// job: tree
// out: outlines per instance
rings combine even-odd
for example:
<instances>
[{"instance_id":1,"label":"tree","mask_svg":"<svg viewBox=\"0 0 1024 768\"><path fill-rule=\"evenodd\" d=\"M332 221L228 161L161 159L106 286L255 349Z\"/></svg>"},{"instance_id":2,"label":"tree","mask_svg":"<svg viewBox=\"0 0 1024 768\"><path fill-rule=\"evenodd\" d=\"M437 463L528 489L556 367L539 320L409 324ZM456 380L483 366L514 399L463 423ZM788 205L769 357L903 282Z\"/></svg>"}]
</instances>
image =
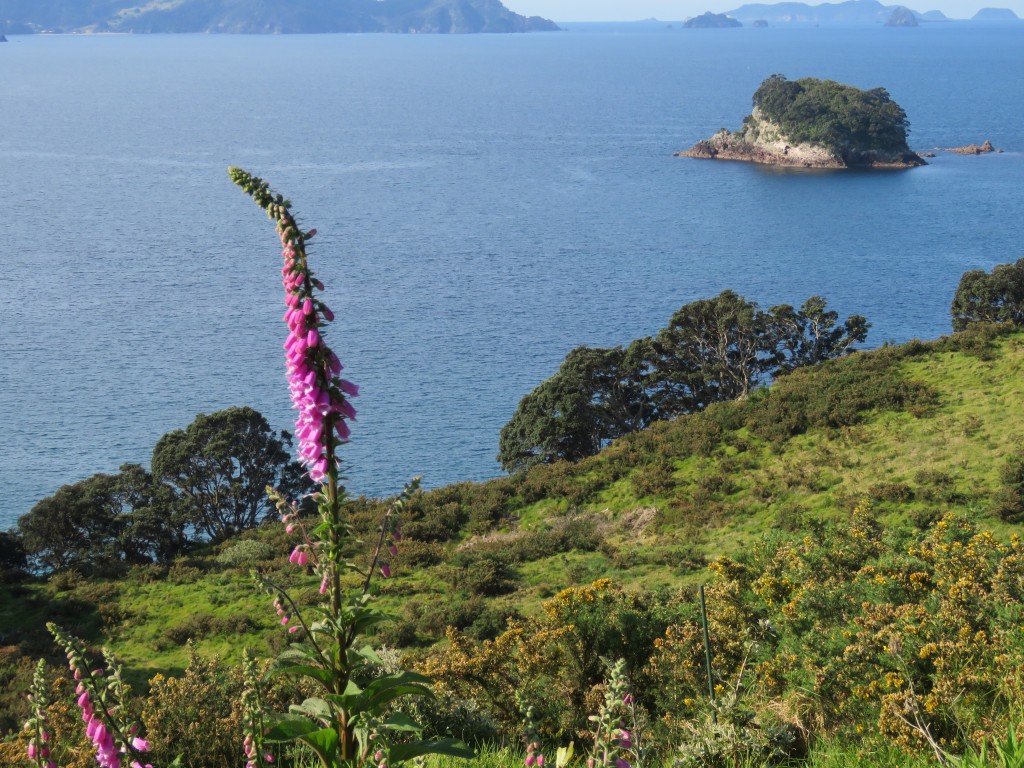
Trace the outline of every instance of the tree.
<instances>
[{"instance_id":1,"label":"tree","mask_svg":"<svg viewBox=\"0 0 1024 768\"><path fill-rule=\"evenodd\" d=\"M660 419L700 410L712 403L746 396L771 371L776 355L765 315L754 303L727 289L715 298L695 301L681 307L654 339L650 347L652 356L648 363L647 385L651 387Z\"/></svg>"},{"instance_id":2,"label":"tree","mask_svg":"<svg viewBox=\"0 0 1024 768\"><path fill-rule=\"evenodd\" d=\"M863 342L866 338L870 325L862 315L851 315L841 326L837 326L838 312L825 310L827 301L819 296L812 296L805 301L798 313L789 305L779 305L769 309L770 322L775 334L774 342L779 357L774 375L787 372L802 366L814 364L846 354L854 344Z\"/></svg>"},{"instance_id":3,"label":"tree","mask_svg":"<svg viewBox=\"0 0 1024 768\"><path fill-rule=\"evenodd\" d=\"M84 573L117 573L127 565L169 561L183 550L186 544L183 521L175 517L170 489L158 485L140 465L125 464L116 475L98 473L80 482L63 486L53 495L42 500L18 521L24 548L36 567L49 571L75 568Z\"/></svg>"},{"instance_id":4,"label":"tree","mask_svg":"<svg viewBox=\"0 0 1024 768\"><path fill-rule=\"evenodd\" d=\"M190 525L213 541L218 542L260 523L274 511L266 496L266 486L273 486L287 497L296 497L312 487L301 466L292 460L286 448L291 445L291 436L286 432L274 433L261 413L249 407L234 407L208 415L201 413L189 427L166 434L157 442L152 459L153 476L170 486L176 494L179 511Z\"/></svg>"},{"instance_id":5,"label":"tree","mask_svg":"<svg viewBox=\"0 0 1024 768\"><path fill-rule=\"evenodd\" d=\"M55 494L42 500L17 521L26 552L36 567L48 571L75 568L85 573L116 571L123 564L123 554L120 547L121 537L127 523L121 501L117 492L117 479L115 475L96 474L85 480L62 486Z\"/></svg>"},{"instance_id":6,"label":"tree","mask_svg":"<svg viewBox=\"0 0 1024 768\"><path fill-rule=\"evenodd\" d=\"M167 563L187 549L189 543L186 531L188 520L177 503L174 491L168 486L158 481L139 464L125 464L120 467L117 489L123 508L127 509L126 525L121 534L121 547L126 561L133 563L157 562Z\"/></svg>"},{"instance_id":7,"label":"tree","mask_svg":"<svg viewBox=\"0 0 1024 768\"><path fill-rule=\"evenodd\" d=\"M695 301L682 306L655 337L635 340L627 348L598 349L579 347L570 352L557 373L524 397L500 436L498 459L507 472L517 472L536 464L564 460L575 461L597 453L611 441L647 426L651 421L699 411L712 403L744 397L776 376L803 365L809 365L846 354L866 337L869 325L862 316L852 315L840 326L837 312L827 310L825 299L815 296L806 300L799 311L783 304L762 312L756 304L729 290L714 298Z\"/></svg>"},{"instance_id":8,"label":"tree","mask_svg":"<svg viewBox=\"0 0 1024 768\"><path fill-rule=\"evenodd\" d=\"M7 580L14 580L24 575L28 563L26 554L21 537L15 529L4 532L0 531L0 584Z\"/></svg>"},{"instance_id":9,"label":"tree","mask_svg":"<svg viewBox=\"0 0 1024 768\"><path fill-rule=\"evenodd\" d=\"M574 461L596 453L610 441L646 426L653 416L653 407L642 385L639 373L642 356L638 341L626 349L619 347L606 349L581 346L570 351L558 372L523 398L512 418L501 431L498 459L507 472L519 471L538 463L549 463L561 459Z\"/></svg>"},{"instance_id":10,"label":"tree","mask_svg":"<svg viewBox=\"0 0 1024 768\"><path fill-rule=\"evenodd\" d=\"M970 324L977 322L1009 322L1019 325L1024 324L1024 257L1015 262L995 266L990 274L980 270L967 271L961 278L951 306L952 324L954 332L964 331Z\"/></svg>"}]
</instances>

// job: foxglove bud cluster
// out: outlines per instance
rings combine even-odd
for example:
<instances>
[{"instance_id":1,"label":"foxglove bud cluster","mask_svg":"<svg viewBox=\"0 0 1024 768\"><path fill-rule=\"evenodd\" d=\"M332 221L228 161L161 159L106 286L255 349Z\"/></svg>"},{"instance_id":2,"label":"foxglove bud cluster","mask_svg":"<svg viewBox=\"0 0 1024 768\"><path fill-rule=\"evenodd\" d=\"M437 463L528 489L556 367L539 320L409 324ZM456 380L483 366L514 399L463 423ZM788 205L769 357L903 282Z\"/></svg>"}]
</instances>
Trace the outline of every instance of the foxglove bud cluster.
<instances>
[{"instance_id":1,"label":"foxglove bud cluster","mask_svg":"<svg viewBox=\"0 0 1024 768\"><path fill-rule=\"evenodd\" d=\"M47 712L48 704L45 661L40 660L35 671L28 699L31 706L31 714L25 724L25 730L30 733L29 743L27 749L27 757L34 762L37 768L57 768L56 763L51 757L50 749L51 733L48 722Z\"/></svg>"},{"instance_id":2,"label":"foxglove bud cluster","mask_svg":"<svg viewBox=\"0 0 1024 768\"><path fill-rule=\"evenodd\" d=\"M545 760L544 756L540 751L540 743L535 741L528 745L526 757L524 763L527 768L543 768Z\"/></svg>"},{"instance_id":3,"label":"foxglove bud cluster","mask_svg":"<svg viewBox=\"0 0 1024 768\"><path fill-rule=\"evenodd\" d=\"M243 738L243 751L246 761L245 768L257 768L274 763L273 755L264 748L264 712L263 697L256 662L251 653L247 650L243 667L244 686L242 696L242 702L244 713Z\"/></svg>"},{"instance_id":4,"label":"foxglove bud cluster","mask_svg":"<svg viewBox=\"0 0 1024 768\"><path fill-rule=\"evenodd\" d=\"M309 562L309 550L308 545L300 544L295 547L289 557L289 562L302 567L306 566Z\"/></svg>"}]
</instances>

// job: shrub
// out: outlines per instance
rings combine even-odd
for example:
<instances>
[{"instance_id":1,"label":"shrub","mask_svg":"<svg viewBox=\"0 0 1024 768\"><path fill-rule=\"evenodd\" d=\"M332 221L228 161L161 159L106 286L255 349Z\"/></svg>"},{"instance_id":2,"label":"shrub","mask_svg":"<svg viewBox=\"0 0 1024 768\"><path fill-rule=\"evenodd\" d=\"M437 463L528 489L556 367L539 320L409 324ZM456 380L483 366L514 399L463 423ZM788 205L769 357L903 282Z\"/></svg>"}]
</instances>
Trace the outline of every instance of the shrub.
<instances>
[{"instance_id":1,"label":"shrub","mask_svg":"<svg viewBox=\"0 0 1024 768\"><path fill-rule=\"evenodd\" d=\"M248 566L254 563L271 559L275 556L275 551L270 545L256 540L250 539L236 542L223 549L219 555L215 558L217 563L226 567L241 567Z\"/></svg>"},{"instance_id":2,"label":"shrub","mask_svg":"<svg viewBox=\"0 0 1024 768\"><path fill-rule=\"evenodd\" d=\"M911 501L914 497L914 491L907 483L881 483L871 486L868 492L869 498L876 501L888 501L900 503L905 503Z\"/></svg>"},{"instance_id":3,"label":"shrub","mask_svg":"<svg viewBox=\"0 0 1024 768\"><path fill-rule=\"evenodd\" d=\"M1000 477L1003 485L996 497L995 511L999 518L1007 522L1014 523L1024 521L1024 453L1019 452L1008 457L1000 471Z\"/></svg>"},{"instance_id":4,"label":"shrub","mask_svg":"<svg viewBox=\"0 0 1024 768\"><path fill-rule=\"evenodd\" d=\"M156 676L149 681L150 693L142 708L141 719L152 746L153 764L169 765L178 754L184 755L184 768L235 768L239 763L240 746L243 738L241 699L244 681L239 669L226 667L221 661L201 659L190 646L188 665L180 677Z\"/></svg>"},{"instance_id":5,"label":"shrub","mask_svg":"<svg viewBox=\"0 0 1024 768\"><path fill-rule=\"evenodd\" d=\"M468 565L459 569L456 578L456 582L459 587L467 589L473 595L493 596L507 593L514 590L519 580L519 575L509 557L495 555L481 558L473 558Z\"/></svg>"},{"instance_id":6,"label":"shrub","mask_svg":"<svg viewBox=\"0 0 1024 768\"><path fill-rule=\"evenodd\" d=\"M674 468L671 462L665 459L661 459L653 463L648 464L636 470L632 476L631 481L635 495L639 498L651 496L661 496L666 494L674 488L675 484L673 477Z\"/></svg>"}]
</instances>

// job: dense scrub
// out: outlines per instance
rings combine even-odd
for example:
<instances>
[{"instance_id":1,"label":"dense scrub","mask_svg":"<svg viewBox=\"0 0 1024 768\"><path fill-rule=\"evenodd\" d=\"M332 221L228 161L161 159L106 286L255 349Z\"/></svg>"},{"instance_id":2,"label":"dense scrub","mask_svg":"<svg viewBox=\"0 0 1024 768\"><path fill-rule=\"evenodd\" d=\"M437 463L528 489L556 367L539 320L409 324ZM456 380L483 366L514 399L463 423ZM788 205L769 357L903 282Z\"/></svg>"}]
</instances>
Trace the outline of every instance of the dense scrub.
<instances>
[{"instance_id":1,"label":"dense scrub","mask_svg":"<svg viewBox=\"0 0 1024 768\"><path fill-rule=\"evenodd\" d=\"M692 589L655 593L624 590L607 579L564 590L544 603L542 615L515 624L492 641L475 642L452 629L448 643L431 653L424 666L452 698L477 702L511 737L519 726L519 698L533 702L542 731L554 742L581 738L607 673L601 658L622 658L658 745L685 745L696 736L692 727L715 711L745 724L753 756L800 755L814 739L840 737L847 743L888 742L912 752L927 749L930 741L956 752L1006 730L1020 714L1016 704L1024 694L1019 672L1024 661L1024 549L1019 536L1004 544L959 516L946 516L924 532L885 531L864 501L842 522L812 526L804 536L772 536L741 556L718 558L711 566L708 608L717 707L709 698L697 600Z\"/></svg>"}]
</instances>

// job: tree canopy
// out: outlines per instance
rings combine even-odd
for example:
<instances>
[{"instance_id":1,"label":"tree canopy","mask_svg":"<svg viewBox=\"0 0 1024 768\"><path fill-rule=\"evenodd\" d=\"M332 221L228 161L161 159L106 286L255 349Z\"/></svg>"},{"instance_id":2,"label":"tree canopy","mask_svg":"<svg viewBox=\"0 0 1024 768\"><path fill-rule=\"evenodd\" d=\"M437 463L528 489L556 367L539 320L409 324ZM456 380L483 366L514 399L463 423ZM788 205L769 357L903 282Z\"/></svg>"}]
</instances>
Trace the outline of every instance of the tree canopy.
<instances>
[{"instance_id":1,"label":"tree canopy","mask_svg":"<svg viewBox=\"0 0 1024 768\"><path fill-rule=\"evenodd\" d=\"M730 290L716 297L692 302L681 307L657 335L636 340L625 347L603 348L578 347L569 352L558 372L523 398L513 416L500 433L498 460L508 472L520 471L538 463L581 459L596 453L613 440L647 426L652 421L698 411L712 403L746 396L756 387L795 368L840 356L865 339L869 325L863 316L853 315L840 325L837 312L827 310L824 298L812 296L798 310L789 305L777 305L766 311Z\"/></svg>"},{"instance_id":2,"label":"tree canopy","mask_svg":"<svg viewBox=\"0 0 1024 768\"><path fill-rule=\"evenodd\" d=\"M794 143L812 143L826 146L840 154L850 147L897 151L909 151L907 144L908 119L903 109L892 100L886 89L880 87L865 91L830 80L807 78L791 81L780 74L774 74L765 80L753 95L753 105L766 118L778 124L787 138Z\"/></svg>"},{"instance_id":3,"label":"tree canopy","mask_svg":"<svg viewBox=\"0 0 1024 768\"><path fill-rule=\"evenodd\" d=\"M500 432L499 459L507 470L514 471L539 463L549 463L558 459L577 460L596 453L611 440L646 426L653 416L653 405L642 383L643 351L645 339L626 348L599 349L582 346L570 351L557 373L524 397L513 417Z\"/></svg>"},{"instance_id":4,"label":"tree canopy","mask_svg":"<svg viewBox=\"0 0 1024 768\"><path fill-rule=\"evenodd\" d=\"M62 486L55 494L40 501L17 521L23 547L36 568L49 571L74 568L84 573L113 573L128 565L155 561L166 562L183 549L186 542L183 521L174 514L170 490L162 487L139 465L126 464L118 474L96 474L82 481Z\"/></svg>"},{"instance_id":5,"label":"tree canopy","mask_svg":"<svg viewBox=\"0 0 1024 768\"><path fill-rule=\"evenodd\" d=\"M191 538L221 541L245 529L255 527L273 511L266 497L266 486L273 485L286 496L296 497L312 488L300 465L289 456L290 437L285 431L275 435L262 415L250 407L237 407L207 415L201 413L188 428L163 435L154 450L151 473L138 464L123 464L118 474L97 474L78 482L62 486L55 494L42 500L18 520L17 530L0 536L0 573L17 573L28 561L36 570L49 571L72 569L91 574L114 574L133 564L170 561L188 548Z\"/></svg>"},{"instance_id":6,"label":"tree canopy","mask_svg":"<svg viewBox=\"0 0 1024 768\"><path fill-rule=\"evenodd\" d=\"M176 430L163 436L155 446L151 465L153 475L174 490L180 512L189 524L213 541L221 541L262 522L274 510L266 495L267 486L274 486L285 496L295 497L309 489L311 485L301 466L292 460L287 450L292 438L287 432L274 433L265 418L257 411L248 407L234 407L211 414L201 414L184 430Z\"/></svg>"},{"instance_id":7,"label":"tree canopy","mask_svg":"<svg viewBox=\"0 0 1024 768\"><path fill-rule=\"evenodd\" d=\"M962 275L951 306L953 331L963 331L974 322L1011 322L1017 325L1024 325L1024 257L1015 262L995 266L990 274L980 270L968 271Z\"/></svg>"}]
</instances>

